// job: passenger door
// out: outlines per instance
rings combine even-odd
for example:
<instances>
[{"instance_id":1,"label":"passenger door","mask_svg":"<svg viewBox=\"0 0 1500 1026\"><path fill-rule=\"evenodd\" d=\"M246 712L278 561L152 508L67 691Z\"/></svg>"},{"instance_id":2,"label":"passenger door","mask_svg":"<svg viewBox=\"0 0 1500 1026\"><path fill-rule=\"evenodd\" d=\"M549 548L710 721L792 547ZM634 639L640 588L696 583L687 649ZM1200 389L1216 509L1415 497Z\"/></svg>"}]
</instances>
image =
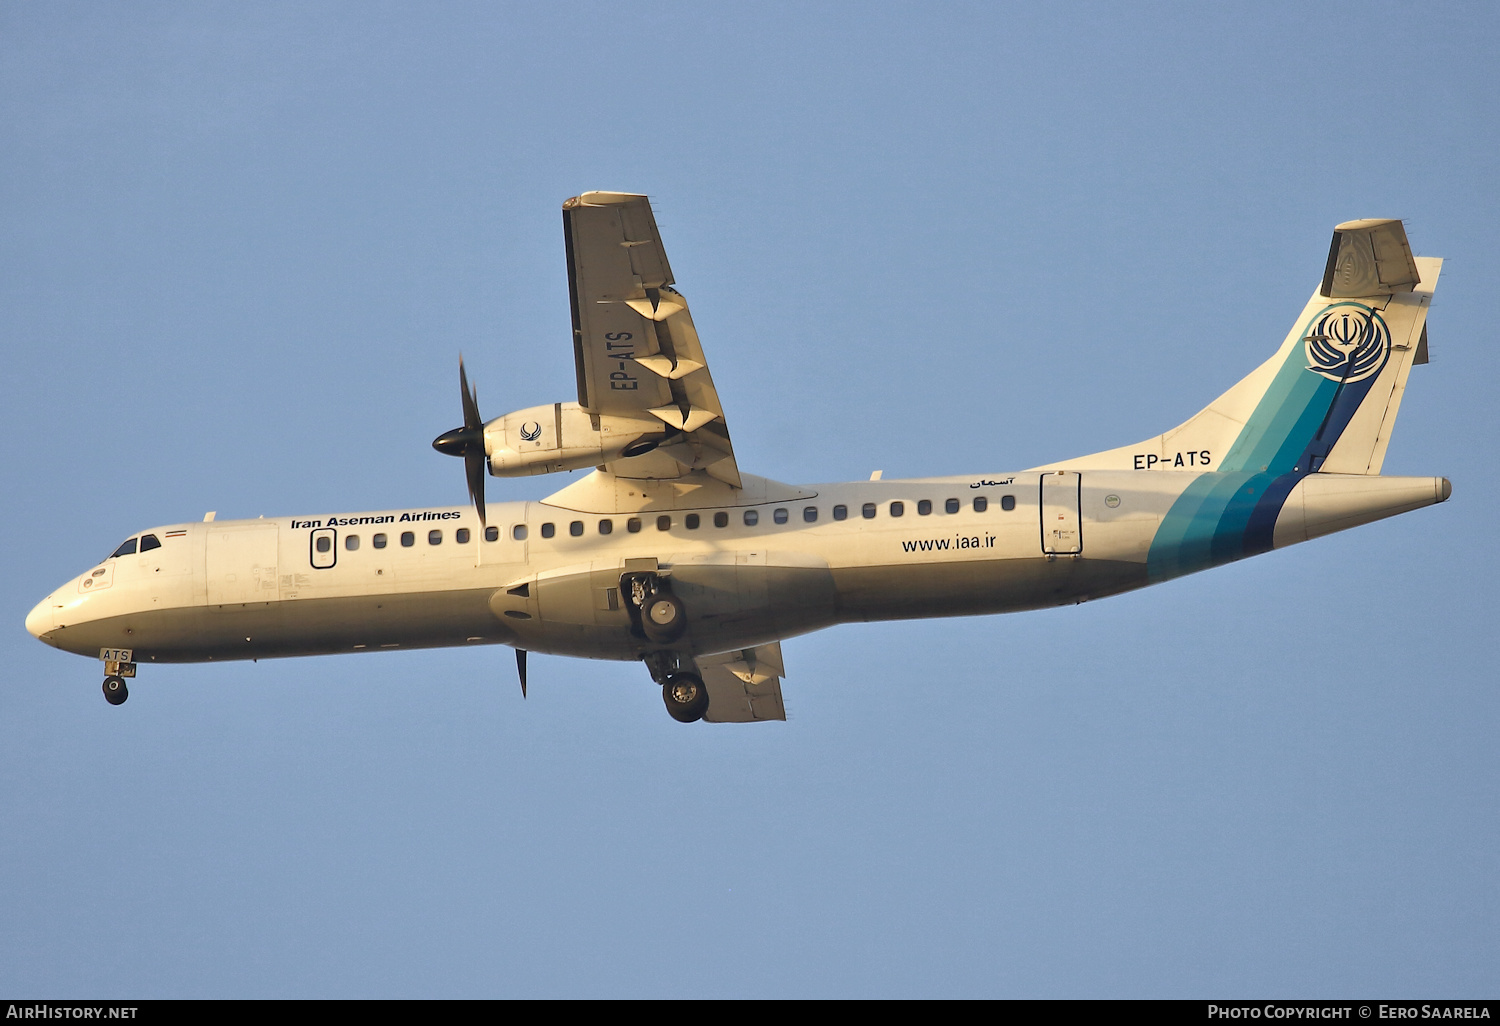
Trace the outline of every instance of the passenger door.
<instances>
[{"instance_id":1,"label":"passenger door","mask_svg":"<svg viewBox=\"0 0 1500 1026\"><path fill-rule=\"evenodd\" d=\"M1075 472L1059 471L1042 475L1040 484L1041 536L1042 551L1049 555L1081 553L1082 547L1080 506L1081 496L1081 475Z\"/></svg>"}]
</instances>

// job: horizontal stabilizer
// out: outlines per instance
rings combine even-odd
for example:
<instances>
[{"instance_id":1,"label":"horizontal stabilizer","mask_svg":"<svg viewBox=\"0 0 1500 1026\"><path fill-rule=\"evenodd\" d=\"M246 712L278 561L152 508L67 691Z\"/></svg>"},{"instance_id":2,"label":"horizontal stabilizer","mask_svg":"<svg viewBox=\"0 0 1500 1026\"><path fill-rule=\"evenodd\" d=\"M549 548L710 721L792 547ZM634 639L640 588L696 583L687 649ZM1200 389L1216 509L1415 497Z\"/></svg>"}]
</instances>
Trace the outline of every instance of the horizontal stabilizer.
<instances>
[{"instance_id":1,"label":"horizontal stabilizer","mask_svg":"<svg viewBox=\"0 0 1500 1026\"><path fill-rule=\"evenodd\" d=\"M1320 294L1327 298L1365 298L1412 290L1421 279L1402 224L1399 220L1363 219L1340 224L1335 229Z\"/></svg>"}]
</instances>

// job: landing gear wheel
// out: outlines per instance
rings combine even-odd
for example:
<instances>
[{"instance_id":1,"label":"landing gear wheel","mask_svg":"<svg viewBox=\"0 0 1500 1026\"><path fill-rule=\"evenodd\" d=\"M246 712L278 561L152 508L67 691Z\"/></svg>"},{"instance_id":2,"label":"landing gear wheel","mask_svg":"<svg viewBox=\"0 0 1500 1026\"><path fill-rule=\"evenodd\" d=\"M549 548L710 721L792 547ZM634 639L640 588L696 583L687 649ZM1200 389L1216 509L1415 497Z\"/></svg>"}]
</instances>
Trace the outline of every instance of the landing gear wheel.
<instances>
[{"instance_id":1,"label":"landing gear wheel","mask_svg":"<svg viewBox=\"0 0 1500 1026\"><path fill-rule=\"evenodd\" d=\"M668 643L675 640L682 634L686 624L686 616L683 604L676 596L667 591L659 591L646 602L642 611L641 621L642 627L648 638L657 643Z\"/></svg>"},{"instance_id":2,"label":"landing gear wheel","mask_svg":"<svg viewBox=\"0 0 1500 1026\"><path fill-rule=\"evenodd\" d=\"M663 699L669 713L677 721L686 723L696 721L702 718L709 705L709 696L701 678L697 674L684 672L670 675L663 686Z\"/></svg>"},{"instance_id":3,"label":"landing gear wheel","mask_svg":"<svg viewBox=\"0 0 1500 1026\"><path fill-rule=\"evenodd\" d=\"M128 699L128 691L125 680L121 676L111 675L106 677L103 683L103 693L109 704L117 706L122 704Z\"/></svg>"}]
</instances>

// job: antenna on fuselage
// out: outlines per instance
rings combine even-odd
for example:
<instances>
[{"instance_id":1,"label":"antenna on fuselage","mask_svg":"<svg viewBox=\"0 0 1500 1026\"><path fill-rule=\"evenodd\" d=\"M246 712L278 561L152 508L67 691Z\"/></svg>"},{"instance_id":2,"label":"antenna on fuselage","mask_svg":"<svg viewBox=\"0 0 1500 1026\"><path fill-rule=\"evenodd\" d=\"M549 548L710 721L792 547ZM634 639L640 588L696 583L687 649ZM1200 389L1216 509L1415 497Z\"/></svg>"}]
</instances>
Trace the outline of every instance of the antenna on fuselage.
<instances>
[{"instance_id":1,"label":"antenna on fuselage","mask_svg":"<svg viewBox=\"0 0 1500 1026\"><path fill-rule=\"evenodd\" d=\"M527 650L516 649L516 656L517 666L523 700L527 697Z\"/></svg>"}]
</instances>

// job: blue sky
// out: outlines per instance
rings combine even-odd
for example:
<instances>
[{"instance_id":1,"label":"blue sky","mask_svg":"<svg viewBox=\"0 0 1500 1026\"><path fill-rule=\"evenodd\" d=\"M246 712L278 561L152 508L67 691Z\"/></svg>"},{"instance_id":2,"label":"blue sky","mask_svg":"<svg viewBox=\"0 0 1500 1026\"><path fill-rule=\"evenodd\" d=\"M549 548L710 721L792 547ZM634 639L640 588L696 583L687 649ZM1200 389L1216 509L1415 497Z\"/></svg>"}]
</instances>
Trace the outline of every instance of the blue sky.
<instances>
[{"instance_id":1,"label":"blue sky","mask_svg":"<svg viewBox=\"0 0 1500 1026\"><path fill-rule=\"evenodd\" d=\"M1494 647L1497 209L1500 16L1489 5L760 5L730 10L673 5L125 4L0 4L0 384L7 674L0 698L0 992L65 996L1494 996L1500 960ZM1414 370L1385 472L1452 477L1448 504L1093 605L1013 616L844 627L787 642L786 725L682 728L639 667L534 656L524 705L508 650L409 653L148 669L120 709L103 703L97 665L40 646L21 627L31 605L138 528L173 521L464 502L462 469L428 444L460 420L455 370L462 351L486 415L574 397L559 203L588 188L648 192L710 360L742 469L791 482L1003 471L1124 444L1181 422L1271 353L1318 282L1333 224L1356 217L1404 217L1416 253L1447 258L1430 322L1432 364ZM561 480L491 481L490 498L542 498Z\"/></svg>"}]
</instances>

